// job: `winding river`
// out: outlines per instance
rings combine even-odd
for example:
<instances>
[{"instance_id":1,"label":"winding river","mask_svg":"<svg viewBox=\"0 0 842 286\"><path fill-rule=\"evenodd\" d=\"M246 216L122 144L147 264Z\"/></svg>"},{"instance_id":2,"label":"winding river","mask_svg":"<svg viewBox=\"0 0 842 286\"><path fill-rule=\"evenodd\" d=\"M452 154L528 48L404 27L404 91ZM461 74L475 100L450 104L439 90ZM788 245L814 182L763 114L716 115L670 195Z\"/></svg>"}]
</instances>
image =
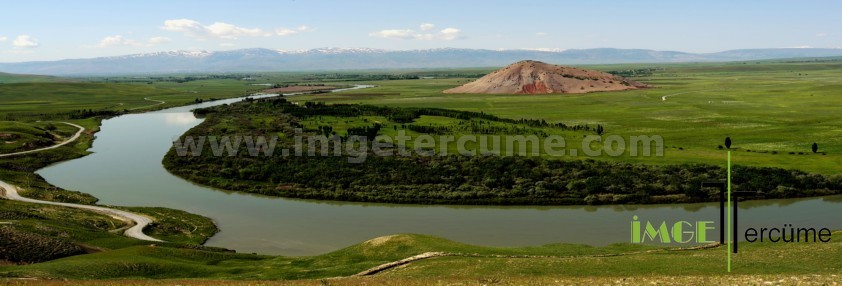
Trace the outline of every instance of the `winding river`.
<instances>
[{"instance_id":1,"label":"winding river","mask_svg":"<svg viewBox=\"0 0 842 286\"><path fill-rule=\"evenodd\" d=\"M62 188L89 193L99 198L101 204L132 206L157 206L179 209L211 217L222 231L208 241L207 245L235 249L240 252L285 255L314 255L336 250L374 237L399 233L429 234L467 243L494 246L531 246L560 242L599 245L628 241L630 221L634 215L650 221L676 221L718 220L718 204L583 206L531 207L398 205L297 200L228 192L193 184L170 174L163 168L161 161L174 139L201 122L189 111L196 108L234 102L240 99L229 99L139 114L124 115L104 121L91 149L91 155L51 166L38 171L47 181ZM740 203L740 227L780 227L785 223L806 227L842 229L842 196L801 199L755 201Z\"/></svg>"}]
</instances>

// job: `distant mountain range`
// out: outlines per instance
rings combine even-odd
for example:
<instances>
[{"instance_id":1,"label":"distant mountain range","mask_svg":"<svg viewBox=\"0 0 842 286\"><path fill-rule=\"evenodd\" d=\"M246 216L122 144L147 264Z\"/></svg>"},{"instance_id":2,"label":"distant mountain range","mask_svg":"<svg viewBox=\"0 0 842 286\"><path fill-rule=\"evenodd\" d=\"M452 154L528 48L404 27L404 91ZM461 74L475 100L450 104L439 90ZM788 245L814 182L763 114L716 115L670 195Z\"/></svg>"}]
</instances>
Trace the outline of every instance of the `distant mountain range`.
<instances>
[{"instance_id":1,"label":"distant mountain range","mask_svg":"<svg viewBox=\"0 0 842 286\"><path fill-rule=\"evenodd\" d=\"M498 50L446 48L436 49L396 51L373 49L326 48L290 51L255 48L212 52L176 51L136 54L123 56L36 62L0 63L0 72L54 75L87 75L214 72L290 71L419 68L498 67L522 60L535 60L555 64L663 63L682 62L738 61L769 59L842 56L842 49L789 48L732 50L714 53L694 53L637 49L616 49L612 48L555 50Z\"/></svg>"}]
</instances>

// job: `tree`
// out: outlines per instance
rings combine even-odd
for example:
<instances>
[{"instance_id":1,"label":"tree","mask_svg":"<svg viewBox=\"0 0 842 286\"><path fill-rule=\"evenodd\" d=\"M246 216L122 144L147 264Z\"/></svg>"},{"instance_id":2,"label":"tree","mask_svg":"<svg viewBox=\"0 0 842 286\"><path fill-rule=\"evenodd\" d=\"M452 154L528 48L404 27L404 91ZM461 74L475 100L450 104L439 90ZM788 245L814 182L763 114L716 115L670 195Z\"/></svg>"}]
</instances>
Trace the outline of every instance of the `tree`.
<instances>
[{"instance_id":1,"label":"tree","mask_svg":"<svg viewBox=\"0 0 842 286\"><path fill-rule=\"evenodd\" d=\"M730 137L726 137L725 142L725 147L729 149L731 148L732 142Z\"/></svg>"},{"instance_id":2,"label":"tree","mask_svg":"<svg viewBox=\"0 0 842 286\"><path fill-rule=\"evenodd\" d=\"M602 135L604 133L604 129L602 125L598 125L596 131L598 135Z\"/></svg>"},{"instance_id":3,"label":"tree","mask_svg":"<svg viewBox=\"0 0 842 286\"><path fill-rule=\"evenodd\" d=\"M817 153L818 149L818 147L817 143L813 143L811 148L813 153Z\"/></svg>"}]
</instances>

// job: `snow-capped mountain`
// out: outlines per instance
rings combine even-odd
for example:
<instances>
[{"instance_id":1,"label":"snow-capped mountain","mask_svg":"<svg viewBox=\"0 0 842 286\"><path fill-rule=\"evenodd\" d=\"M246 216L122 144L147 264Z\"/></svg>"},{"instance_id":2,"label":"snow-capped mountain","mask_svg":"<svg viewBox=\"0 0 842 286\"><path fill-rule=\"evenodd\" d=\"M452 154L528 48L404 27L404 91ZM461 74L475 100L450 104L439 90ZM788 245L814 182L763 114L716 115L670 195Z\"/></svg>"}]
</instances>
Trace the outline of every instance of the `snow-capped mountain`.
<instances>
[{"instance_id":1,"label":"snow-capped mountain","mask_svg":"<svg viewBox=\"0 0 842 286\"><path fill-rule=\"evenodd\" d=\"M208 51L183 51L179 50L177 51L164 51L148 53L144 53L127 55L121 56L108 57L106 58L117 59L134 58L157 57L203 57L213 54Z\"/></svg>"},{"instance_id":2,"label":"snow-capped mountain","mask_svg":"<svg viewBox=\"0 0 842 286\"><path fill-rule=\"evenodd\" d=\"M311 49L286 50L280 49L274 50L280 54L344 54L342 53L351 54L376 53L388 52L387 50L368 48L348 48L328 47L323 48Z\"/></svg>"},{"instance_id":3,"label":"snow-capped mountain","mask_svg":"<svg viewBox=\"0 0 842 286\"><path fill-rule=\"evenodd\" d=\"M253 48L225 51L171 51L137 54L123 56L38 62L0 63L0 72L57 75L170 73L201 72L280 71L413 68L496 67L527 59L557 64L654 63L712 61L737 61L782 58L819 57L842 56L842 49L827 49L793 48L733 50L706 54L638 49L617 49L609 48L587 49L528 49L500 50L448 48L409 50L387 50L367 48L321 48L305 50L285 50Z\"/></svg>"}]
</instances>

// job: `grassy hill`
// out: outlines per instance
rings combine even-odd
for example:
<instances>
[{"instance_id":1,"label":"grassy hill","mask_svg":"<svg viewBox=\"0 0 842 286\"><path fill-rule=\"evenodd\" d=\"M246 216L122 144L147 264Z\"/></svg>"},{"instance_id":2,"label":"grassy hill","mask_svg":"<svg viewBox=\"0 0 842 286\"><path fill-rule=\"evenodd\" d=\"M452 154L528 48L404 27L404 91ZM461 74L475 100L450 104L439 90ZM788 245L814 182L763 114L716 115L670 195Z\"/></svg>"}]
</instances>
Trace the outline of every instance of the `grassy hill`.
<instances>
[{"instance_id":1,"label":"grassy hill","mask_svg":"<svg viewBox=\"0 0 842 286\"><path fill-rule=\"evenodd\" d=\"M838 237L829 243L758 243L754 244L740 243L740 253L733 256L732 274L726 272L726 253L723 247L695 250L672 250L635 245L619 244L605 247L559 244L536 247L504 248L473 246L434 237L419 235L394 235L374 239L340 250L322 255L309 257L277 257L196 250L163 246L133 246L105 252L71 257L33 265L0 267L0 276L12 277L63 278L75 279L176 278L253 280L319 279L351 276L372 267L429 252L443 252L442 256L418 260L374 274L373 281L421 284L437 280L474 281L494 281L518 284L528 281L551 281L555 278L574 279L604 279L676 277L683 280L692 277L722 278L731 275L751 275L757 277L791 276L809 274L830 279L842 269L842 250ZM351 281L367 281L363 278L347 278Z\"/></svg>"},{"instance_id":2,"label":"grassy hill","mask_svg":"<svg viewBox=\"0 0 842 286\"><path fill-rule=\"evenodd\" d=\"M72 136L78 129L69 125L49 122L37 122L29 123L13 121L0 121L0 154L23 151L45 147L57 144Z\"/></svg>"},{"instance_id":3,"label":"grassy hill","mask_svg":"<svg viewBox=\"0 0 842 286\"><path fill-rule=\"evenodd\" d=\"M50 76L39 75L17 74L6 73L0 72L0 84L16 83L39 82L69 82L73 81L72 79Z\"/></svg>"}]
</instances>

